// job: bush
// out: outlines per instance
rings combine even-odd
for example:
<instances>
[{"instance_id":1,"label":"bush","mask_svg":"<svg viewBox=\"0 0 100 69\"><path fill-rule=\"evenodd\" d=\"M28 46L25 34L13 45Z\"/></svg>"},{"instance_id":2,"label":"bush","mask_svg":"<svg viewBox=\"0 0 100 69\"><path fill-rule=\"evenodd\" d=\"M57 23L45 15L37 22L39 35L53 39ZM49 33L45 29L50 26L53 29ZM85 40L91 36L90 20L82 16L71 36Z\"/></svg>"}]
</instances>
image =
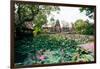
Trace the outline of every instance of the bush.
<instances>
[{"instance_id":1,"label":"bush","mask_svg":"<svg viewBox=\"0 0 100 69\"><path fill-rule=\"evenodd\" d=\"M76 21L74 25L75 31L80 34L89 35L93 35L94 33L94 29L93 24L86 21L84 21L80 19Z\"/></svg>"}]
</instances>

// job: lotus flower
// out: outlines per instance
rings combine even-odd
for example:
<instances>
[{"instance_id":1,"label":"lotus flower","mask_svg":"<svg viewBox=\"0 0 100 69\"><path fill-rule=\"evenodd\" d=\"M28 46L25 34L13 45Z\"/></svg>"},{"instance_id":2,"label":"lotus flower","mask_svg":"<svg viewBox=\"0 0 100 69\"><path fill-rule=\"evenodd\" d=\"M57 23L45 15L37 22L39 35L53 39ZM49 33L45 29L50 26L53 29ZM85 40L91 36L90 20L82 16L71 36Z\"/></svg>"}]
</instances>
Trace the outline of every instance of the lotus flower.
<instances>
[{"instance_id":1,"label":"lotus flower","mask_svg":"<svg viewBox=\"0 0 100 69\"><path fill-rule=\"evenodd\" d=\"M41 61L45 60L45 56L43 55L39 56L38 55L38 59L42 60Z\"/></svg>"}]
</instances>

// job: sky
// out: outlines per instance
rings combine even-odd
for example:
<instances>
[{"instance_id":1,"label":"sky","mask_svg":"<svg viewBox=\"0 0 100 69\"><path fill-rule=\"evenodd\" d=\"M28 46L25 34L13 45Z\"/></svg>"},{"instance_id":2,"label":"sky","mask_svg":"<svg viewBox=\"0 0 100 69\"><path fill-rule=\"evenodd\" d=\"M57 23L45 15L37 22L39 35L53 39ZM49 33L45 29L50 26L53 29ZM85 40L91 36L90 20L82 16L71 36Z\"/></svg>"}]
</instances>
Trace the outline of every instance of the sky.
<instances>
[{"instance_id":1,"label":"sky","mask_svg":"<svg viewBox=\"0 0 100 69\"><path fill-rule=\"evenodd\" d=\"M92 22L94 21L89 18L87 18L89 17L85 15L85 12L80 13L79 8L81 7L66 7L62 6L64 7L60 6L59 8L60 8L59 14L56 13L58 12L54 12L51 14L53 14L53 18L58 19L59 19L61 25L62 27L62 22L63 20L65 24L67 22L69 25L70 27L72 22L73 24L76 20L80 19L87 20L87 19L91 22ZM50 16L51 18L52 16L52 15Z\"/></svg>"}]
</instances>

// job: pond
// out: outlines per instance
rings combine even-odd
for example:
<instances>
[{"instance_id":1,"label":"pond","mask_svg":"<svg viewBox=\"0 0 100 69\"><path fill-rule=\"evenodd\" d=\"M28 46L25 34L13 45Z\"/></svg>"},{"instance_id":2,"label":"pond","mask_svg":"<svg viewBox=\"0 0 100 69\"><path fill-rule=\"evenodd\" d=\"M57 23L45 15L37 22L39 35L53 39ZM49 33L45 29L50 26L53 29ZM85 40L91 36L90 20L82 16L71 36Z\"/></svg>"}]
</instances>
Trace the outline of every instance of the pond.
<instances>
[{"instance_id":1,"label":"pond","mask_svg":"<svg viewBox=\"0 0 100 69\"><path fill-rule=\"evenodd\" d=\"M17 66L24 65L39 64L45 64L60 63L71 62L69 63L78 62L85 62L94 61L94 56L92 52L86 49L79 46L80 45L87 44L88 42L92 42L93 40L92 38L88 38L91 36L84 35L72 34L74 35L69 34L59 33L55 34L41 34L34 37L28 37L24 38L21 40L17 40L16 43L15 53L17 57L15 57L15 61ZM24 58L18 58L20 57L26 57ZM23 56L20 56L21 55Z\"/></svg>"}]
</instances>

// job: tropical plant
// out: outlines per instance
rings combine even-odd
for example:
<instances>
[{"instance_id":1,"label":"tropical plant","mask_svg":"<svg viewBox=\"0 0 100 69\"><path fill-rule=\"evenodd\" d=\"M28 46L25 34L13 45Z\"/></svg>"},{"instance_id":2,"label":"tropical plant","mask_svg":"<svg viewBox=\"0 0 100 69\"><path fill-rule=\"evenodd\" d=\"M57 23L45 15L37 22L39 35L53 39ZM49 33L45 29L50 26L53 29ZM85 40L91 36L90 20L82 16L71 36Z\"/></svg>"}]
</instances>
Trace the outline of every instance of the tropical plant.
<instances>
[{"instance_id":1,"label":"tropical plant","mask_svg":"<svg viewBox=\"0 0 100 69\"><path fill-rule=\"evenodd\" d=\"M42 34L37 36L36 35L33 39L32 37L25 38L22 40L17 41L16 44L15 53L19 53L21 53L21 54L27 56L24 58L20 58L20 54L18 54L18 55L16 54L16 56L18 57L14 59L16 59L16 63L22 63L22 65L39 64L49 64L56 63L71 62L80 62L82 60L83 60L82 62L93 61L93 57L89 52L84 50L85 49L82 49L77 45L81 43L79 41L79 43L74 40L70 39L66 39L62 36L56 35ZM23 55L22 57L24 57ZM90 56L90 60L89 58Z\"/></svg>"},{"instance_id":2,"label":"tropical plant","mask_svg":"<svg viewBox=\"0 0 100 69\"><path fill-rule=\"evenodd\" d=\"M94 33L94 29L93 24L86 21L84 21L81 19L77 20L76 21L74 24L75 31L80 34L91 35L95 34Z\"/></svg>"}]
</instances>

